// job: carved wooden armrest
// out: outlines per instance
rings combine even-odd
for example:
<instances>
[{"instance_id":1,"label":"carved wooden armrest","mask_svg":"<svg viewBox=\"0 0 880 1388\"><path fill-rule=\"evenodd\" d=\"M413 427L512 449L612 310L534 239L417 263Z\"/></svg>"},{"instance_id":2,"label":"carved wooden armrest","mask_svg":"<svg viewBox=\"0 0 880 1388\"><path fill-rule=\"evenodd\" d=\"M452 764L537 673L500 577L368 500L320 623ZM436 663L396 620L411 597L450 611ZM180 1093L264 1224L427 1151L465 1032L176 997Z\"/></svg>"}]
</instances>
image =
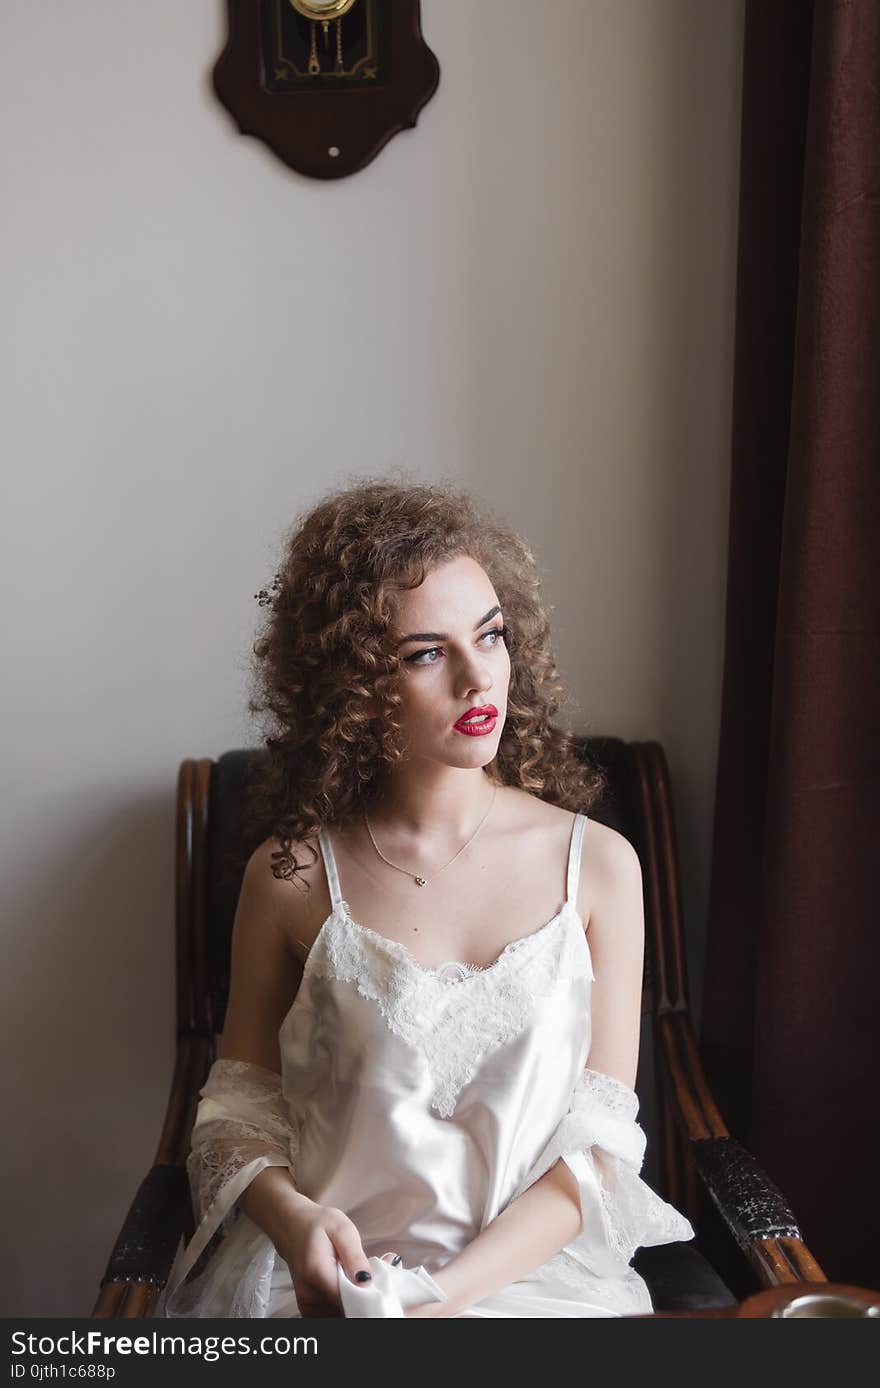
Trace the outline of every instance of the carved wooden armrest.
<instances>
[{"instance_id":1,"label":"carved wooden armrest","mask_svg":"<svg viewBox=\"0 0 880 1388\"><path fill-rule=\"evenodd\" d=\"M709 1088L689 1015L683 1011L673 1011L659 1017L661 1043L660 1059L673 1100L673 1109L678 1127L688 1140L697 1171L729 1232L755 1271L762 1286L771 1287L798 1281L820 1282L828 1279L804 1241L799 1225L783 1193L746 1148L730 1135Z\"/></svg>"},{"instance_id":2,"label":"carved wooden armrest","mask_svg":"<svg viewBox=\"0 0 880 1388\"><path fill-rule=\"evenodd\" d=\"M185 1168L157 1163L140 1184L109 1259L93 1314L97 1318L117 1317L130 1318L148 1315L167 1281L181 1237L188 1237L192 1222L188 1181Z\"/></svg>"}]
</instances>

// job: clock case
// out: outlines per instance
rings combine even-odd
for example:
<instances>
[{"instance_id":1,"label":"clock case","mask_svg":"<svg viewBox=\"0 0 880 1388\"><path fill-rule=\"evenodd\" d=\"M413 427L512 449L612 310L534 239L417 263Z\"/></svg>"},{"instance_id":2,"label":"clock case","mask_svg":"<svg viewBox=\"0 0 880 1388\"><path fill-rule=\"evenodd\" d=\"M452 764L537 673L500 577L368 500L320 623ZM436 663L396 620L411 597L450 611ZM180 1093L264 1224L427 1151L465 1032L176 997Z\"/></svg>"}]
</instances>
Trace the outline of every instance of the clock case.
<instances>
[{"instance_id":1,"label":"clock case","mask_svg":"<svg viewBox=\"0 0 880 1388\"><path fill-rule=\"evenodd\" d=\"M235 119L240 132L261 139L286 165L309 177L328 179L347 176L366 166L398 131L415 126L420 112L439 84L439 62L422 37L419 0L359 0L342 21L342 68L336 71L336 21L331 18L326 48L320 21L316 25L320 75L309 75L310 24L288 0L227 0L228 40L212 72L216 96Z\"/></svg>"}]
</instances>

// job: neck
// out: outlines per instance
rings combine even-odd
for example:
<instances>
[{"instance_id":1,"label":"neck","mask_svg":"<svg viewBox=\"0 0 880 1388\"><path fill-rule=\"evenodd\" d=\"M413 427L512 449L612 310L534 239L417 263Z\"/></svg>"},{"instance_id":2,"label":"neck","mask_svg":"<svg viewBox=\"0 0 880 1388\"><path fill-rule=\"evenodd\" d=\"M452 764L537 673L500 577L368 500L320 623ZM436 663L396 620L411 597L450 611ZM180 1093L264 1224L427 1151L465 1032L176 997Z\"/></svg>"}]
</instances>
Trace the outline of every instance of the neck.
<instances>
[{"instance_id":1,"label":"neck","mask_svg":"<svg viewBox=\"0 0 880 1388\"><path fill-rule=\"evenodd\" d=\"M433 763L411 762L393 769L389 782L381 797L368 813L370 824L374 831L385 830L401 837L444 843L461 839L472 833L492 802L496 786L482 768L466 769L443 766Z\"/></svg>"}]
</instances>

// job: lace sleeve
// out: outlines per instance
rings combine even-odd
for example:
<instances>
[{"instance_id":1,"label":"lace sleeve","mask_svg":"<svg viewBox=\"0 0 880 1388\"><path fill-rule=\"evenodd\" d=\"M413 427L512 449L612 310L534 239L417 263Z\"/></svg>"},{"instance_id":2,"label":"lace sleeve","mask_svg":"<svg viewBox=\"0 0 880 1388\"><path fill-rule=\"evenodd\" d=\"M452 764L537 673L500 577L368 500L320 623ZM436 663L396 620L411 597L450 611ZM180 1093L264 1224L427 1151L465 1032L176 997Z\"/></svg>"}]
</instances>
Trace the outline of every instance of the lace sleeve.
<instances>
[{"instance_id":1,"label":"lace sleeve","mask_svg":"<svg viewBox=\"0 0 880 1388\"><path fill-rule=\"evenodd\" d=\"M295 1176L297 1140L282 1089L281 1075L257 1065L235 1059L218 1059L212 1066L200 1096L186 1165L197 1226L187 1247L179 1249L157 1315L261 1315L275 1254L271 1240L240 1210L239 1199L254 1178L268 1166L284 1166ZM181 1285L197 1269L186 1286Z\"/></svg>"},{"instance_id":2,"label":"lace sleeve","mask_svg":"<svg viewBox=\"0 0 880 1388\"><path fill-rule=\"evenodd\" d=\"M223 1189L250 1164L261 1158L267 1158L265 1165L287 1165L293 1174L293 1133L278 1074L251 1063L230 1059L215 1060L200 1096L187 1167L194 1208L200 1221L204 1218Z\"/></svg>"},{"instance_id":3,"label":"lace sleeve","mask_svg":"<svg viewBox=\"0 0 880 1388\"><path fill-rule=\"evenodd\" d=\"M582 1214L582 1232L566 1248L565 1253L595 1274L621 1276L638 1248L694 1238L696 1233L688 1220L674 1207L660 1198L640 1177L646 1146L645 1132L636 1121L640 1103L634 1090L607 1074L586 1067L574 1089L569 1108L516 1194L520 1194L562 1158L577 1178Z\"/></svg>"}]
</instances>

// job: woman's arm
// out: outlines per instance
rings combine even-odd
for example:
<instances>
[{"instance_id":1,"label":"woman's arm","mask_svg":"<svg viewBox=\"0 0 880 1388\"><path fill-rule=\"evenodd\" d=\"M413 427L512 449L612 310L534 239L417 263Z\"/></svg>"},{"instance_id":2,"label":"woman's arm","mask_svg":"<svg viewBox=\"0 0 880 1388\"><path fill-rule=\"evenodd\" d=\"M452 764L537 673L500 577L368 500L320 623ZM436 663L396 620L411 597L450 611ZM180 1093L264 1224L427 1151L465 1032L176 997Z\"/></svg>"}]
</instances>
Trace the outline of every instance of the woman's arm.
<instances>
[{"instance_id":1,"label":"woman's arm","mask_svg":"<svg viewBox=\"0 0 880 1388\"><path fill-rule=\"evenodd\" d=\"M271 854L276 842L268 838L254 852L246 865L232 931L229 993L219 1052L220 1060L245 1062L280 1077L279 1028L296 995L302 976L302 966L288 945L288 932L296 925L296 933L309 935L307 898L271 873ZM297 1190L289 1168L277 1165L258 1172L235 1202L277 1243L291 1212L311 1202ZM260 1154L260 1143L232 1137L229 1143ZM266 1143L267 1153L276 1145Z\"/></svg>"},{"instance_id":2,"label":"woman's arm","mask_svg":"<svg viewBox=\"0 0 880 1388\"><path fill-rule=\"evenodd\" d=\"M589 885L590 903L589 937L595 978L591 998L591 1046L587 1064L633 1088L637 1071L644 955L644 908L641 864L634 848L622 834L593 822L589 863L585 851L582 875ZM506 1208L458 1255L433 1276L451 1300L418 1308L416 1314L451 1316L534 1270L578 1235L582 1229L582 1214L577 1180L569 1165L562 1158Z\"/></svg>"},{"instance_id":3,"label":"woman's arm","mask_svg":"<svg viewBox=\"0 0 880 1388\"><path fill-rule=\"evenodd\" d=\"M288 943L288 932L308 934L311 909L305 896L285 880L275 878L271 870L272 839L267 839L254 851L245 869L232 931L229 992L219 1055L244 1061L281 1073L279 1028L298 991L303 969L301 962L295 958Z\"/></svg>"},{"instance_id":4,"label":"woman's arm","mask_svg":"<svg viewBox=\"0 0 880 1388\"><path fill-rule=\"evenodd\" d=\"M432 1276L449 1297L447 1302L427 1303L415 1309L419 1315L446 1317L451 1316L534 1270L575 1237L581 1228L582 1220L577 1182L569 1167L561 1159L524 1193L511 1203L458 1255Z\"/></svg>"}]
</instances>

